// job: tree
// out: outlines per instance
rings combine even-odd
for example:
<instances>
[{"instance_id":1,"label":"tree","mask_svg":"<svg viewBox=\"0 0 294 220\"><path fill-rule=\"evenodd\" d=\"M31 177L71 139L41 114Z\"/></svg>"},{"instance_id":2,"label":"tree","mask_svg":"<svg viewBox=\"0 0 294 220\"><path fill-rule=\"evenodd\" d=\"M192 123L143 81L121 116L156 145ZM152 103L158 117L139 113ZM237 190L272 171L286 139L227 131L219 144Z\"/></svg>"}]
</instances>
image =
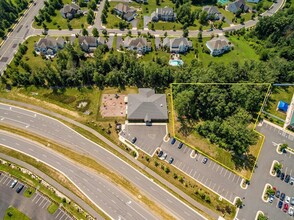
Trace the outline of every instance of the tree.
<instances>
[{"instance_id":1,"label":"tree","mask_svg":"<svg viewBox=\"0 0 294 220\"><path fill-rule=\"evenodd\" d=\"M106 15L102 14L101 16L101 20L103 24L107 24L107 19Z\"/></svg>"},{"instance_id":2,"label":"tree","mask_svg":"<svg viewBox=\"0 0 294 220\"><path fill-rule=\"evenodd\" d=\"M99 37L99 33L97 28L93 28L92 33L93 36L95 37Z\"/></svg>"},{"instance_id":3,"label":"tree","mask_svg":"<svg viewBox=\"0 0 294 220\"><path fill-rule=\"evenodd\" d=\"M200 30L197 37L198 41L198 42L202 42L202 32Z\"/></svg>"},{"instance_id":4,"label":"tree","mask_svg":"<svg viewBox=\"0 0 294 220\"><path fill-rule=\"evenodd\" d=\"M156 5L160 5L160 0L156 0Z\"/></svg>"},{"instance_id":5,"label":"tree","mask_svg":"<svg viewBox=\"0 0 294 220\"><path fill-rule=\"evenodd\" d=\"M235 205L236 205L237 208L241 208L243 205L243 203L241 199L239 198L238 198Z\"/></svg>"},{"instance_id":6,"label":"tree","mask_svg":"<svg viewBox=\"0 0 294 220\"><path fill-rule=\"evenodd\" d=\"M204 25L205 24L207 23L207 18L208 14L207 11L202 11L199 15L199 20L200 24Z\"/></svg>"},{"instance_id":7,"label":"tree","mask_svg":"<svg viewBox=\"0 0 294 220\"><path fill-rule=\"evenodd\" d=\"M96 2L95 0L91 0L88 4L88 8L92 10L96 10L97 7Z\"/></svg>"},{"instance_id":8,"label":"tree","mask_svg":"<svg viewBox=\"0 0 294 220\"><path fill-rule=\"evenodd\" d=\"M89 24L93 24L94 20L95 16L94 18L94 11L93 13L92 9L90 9L87 15L87 23Z\"/></svg>"},{"instance_id":9,"label":"tree","mask_svg":"<svg viewBox=\"0 0 294 220\"><path fill-rule=\"evenodd\" d=\"M243 17L241 17L240 22L240 24L244 24L245 18Z\"/></svg>"},{"instance_id":10,"label":"tree","mask_svg":"<svg viewBox=\"0 0 294 220\"><path fill-rule=\"evenodd\" d=\"M223 23L224 22L219 22L218 25L218 29L220 29L221 31Z\"/></svg>"},{"instance_id":11,"label":"tree","mask_svg":"<svg viewBox=\"0 0 294 220\"><path fill-rule=\"evenodd\" d=\"M188 37L189 33L189 30L187 28L183 30L183 37Z\"/></svg>"},{"instance_id":12,"label":"tree","mask_svg":"<svg viewBox=\"0 0 294 220\"><path fill-rule=\"evenodd\" d=\"M88 36L88 32L84 27L82 30L82 35L84 36Z\"/></svg>"}]
</instances>

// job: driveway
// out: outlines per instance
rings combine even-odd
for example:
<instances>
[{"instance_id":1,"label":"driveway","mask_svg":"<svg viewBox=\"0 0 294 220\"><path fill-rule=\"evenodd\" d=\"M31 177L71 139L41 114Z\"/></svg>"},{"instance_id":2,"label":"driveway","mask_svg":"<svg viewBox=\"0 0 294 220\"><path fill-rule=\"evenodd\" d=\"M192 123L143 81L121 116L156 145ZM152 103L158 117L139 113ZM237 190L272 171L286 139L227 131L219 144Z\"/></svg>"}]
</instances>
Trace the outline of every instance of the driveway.
<instances>
[{"instance_id":1,"label":"driveway","mask_svg":"<svg viewBox=\"0 0 294 220\"><path fill-rule=\"evenodd\" d=\"M167 142L163 142L161 148L163 152L167 153L167 161L170 157L174 158L173 166L185 173L211 190L218 194L222 197L233 203L236 196L242 197L246 191L239 186L242 180L241 177L226 169L220 165L210 160L204 165L203 162L204 156L199 153L195 154L195 157L193 156L195 151L187 146L183 145L182 149L178 149L178 147L180 142L176 141L172 146L171 141Z\"/></svg>"},{"instance_id":2,"label":"driveway","mask_svg":"<svg viewBox=\"0 0 294 220\"><path fill-rule=\"evenodd\" d=\"M114 35L113 34L109 35L109 37L107 42L107 46L110 50L113 46Z\"/></svg>"},{"instance_id":3,"label":"driveway","mask_svg":"<svg viewBox=\"0 0 294 220\"><path fill-rule=\"evenodd\" d=\"M46 197L37 192L30 198L24 197L23 193L26 189L26 185L20 193L16 193L16 188L21 184L19 183L12 189L10 186L14 179L6 174L4 173L0 173L0 194L1 192L0 201L0 216L4 216L6 210L10 205L16 208L32 219L41 219L45 220L49 219L62 220L68 220L72 219L68 214L59 208L52 216L47 210L48 207L52 202ZM55 215L60 212L63 212L63 216L57 216Z\"/></svg>"},{"instance_id":4,"label":"driveway","mask_svg":"<svg viewBox=\"0 0 294 220\"><path fill-rule=\"evenodd\" d=\"M118 34L117 38L116 49L118 49L119 50L122 45L123 47L123 42L121 34L120 37Z\"/></svg>"},{"instance_id":5,"label":"driveway","mask_svg":"<svg viewBox=\"0 0 294 220\"><path fill-rule=\"evenodd\" d=\"M144 29L148 29L148 23L151 22L151 17L149 16L144 16L143 18L143 22L144 28L143 26Z\"/></svg>"},{"instance_id":6,"label":"driveway","mask_svg":"<svg viewBox=\"0 0 294 220\"><path fill-rule=\"evenodd\" d=\"M158 147L162 144L164 136L167 134L166 128L166 124L160 125L154 125L148 126L144 125L126 124L124 130L119 134L126 139L131 142L132 138L136 136L137 140L134 144L135 146L149 155L152 156Z\"/></svg>"},{"instance_id":7,"label":"driveway","mask_svg":"<svg viewBox=\"0 0 294 220\"><path fill-rule=\"evenodd\" d=\"M278 198L274 199L272 204L263 202L261 198L266 183L268 183L275 187L282 192L289 196L294 196L293 186L282 181L278 178L270 175L270 171L273 160L280 161L283 165L282 171L293 176L294 172L294 156L289 153L281 154L276 153L277 143L287 143L293 147L294 145L294 141L288 138L290 137L282 134L276 126L264 121L263 123L258 125L257 128L258 131L265 135L265 140L257 163L258 167L256 168L251 180L245 196L244 202L245 206L239 211L238 215L238 219L241 220L254 219L255 216L258 210L262 211L271 219L294 219L292 217L277 208Z\"/></svg>"}]
</instances>

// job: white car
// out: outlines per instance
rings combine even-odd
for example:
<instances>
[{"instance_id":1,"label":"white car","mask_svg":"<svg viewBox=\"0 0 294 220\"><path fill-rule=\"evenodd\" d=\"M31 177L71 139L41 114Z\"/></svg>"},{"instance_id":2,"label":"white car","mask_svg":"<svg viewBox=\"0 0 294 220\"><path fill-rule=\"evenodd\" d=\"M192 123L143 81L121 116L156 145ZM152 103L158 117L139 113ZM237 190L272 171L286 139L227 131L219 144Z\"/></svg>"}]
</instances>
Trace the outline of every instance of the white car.
<instances>
[{"instance_id":1,"label":"white car","mask_svg":"<svg viewBox=\"0 0 294 220\"><path fill-rule=\"evenodd\" d=\"M164 153L160 158L160 160L165 160L167 157L167 153Z\"/></svg>"},{"instance_id":2,"label":"white car","mask_svg":"<svg viewBox=\"0 0 294 220\"><path fill-rule=\"evenodd\" d=\"M291 216L293 216L294 212L294 208L293 207L289 207L288 214Z\"/></svg>"},{"instance_id":3,"label":"white car","mask_svg":"<svg viewBox=\"0 0 294 220\"><path fill-rule=\"evenodd\" d=\"M269 203L272 203L274 199L274 196L271 196L269 200Z\"/></svg>"},{"instance_id":4,"label":"white car","mask_svg":"<svg viewBox=\"0 0 294 220\"><path fill-rule=\"evenodd\" d=\"M288 205L290 202L290 197L288 196L286 196L285 201Z\"/></svg>"},{"instance_id":5,"label":"white car","mask_svg":"<svg viewBox=\"0 0 294 220\"><path fill-rule=\"evenodd\" d=\"M11 183L10 188L14 188L18 181L16 180L15 180Z\"/></svg>"}]
</instances>

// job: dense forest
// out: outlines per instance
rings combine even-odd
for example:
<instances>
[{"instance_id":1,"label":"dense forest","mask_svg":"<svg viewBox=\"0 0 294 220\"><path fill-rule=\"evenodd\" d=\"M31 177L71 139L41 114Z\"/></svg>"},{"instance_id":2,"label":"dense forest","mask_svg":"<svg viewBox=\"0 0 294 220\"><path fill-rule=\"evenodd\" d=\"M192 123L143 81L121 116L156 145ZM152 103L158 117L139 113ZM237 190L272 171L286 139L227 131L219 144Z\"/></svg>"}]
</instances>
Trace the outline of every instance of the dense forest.
<instances>
[{"instance_id":1,"label":"dense forest","mask_svg":"<svg viewBox=\"0 0 294 220\"><path fill-rule=\"evenodd\" d=\"M181 131L186 135L188 135L196 129L199 134L221 147L232 152L236 155L240 156L247 152L250 146L255 144L257 140L257 135L249 126L250 123L255 121L252 119L256 118L266 93L268 85L236 84L227 85L203 84L192 85L180 84L175 84L173 88L174 106L177 113L177 116L182 126Z\"/></svg>"},{"instance_id":2,"label":"dense forest","mask_svg":"<svg viewBox=\"0 0 294 220\"><path fill-rule=\"evenodd\" d=\"M153 60L148 62L137 59L135 54L130 52L124 53L119 53L112 50L110 52L106 46L101 45L95 50L93 58L86 58L78 45L73 45L67 44L64 50L59 51L55 58L57 62L47 61L43 60L46 64L37 68L28 65L25 60L20 58L27 52L22 46L17 54L18 59L14 59L14 65L9 65L5 73L1 78L4 84L10 84L14 86L25 86L34 85L42 87L66 87L89 86L95 85L102 89L106 86L111 86L123 88L127 86L150 87L161 90L167 87L173 82L264 82L273 83L294 82L294 62L293 58L294 44L293 30L294 22L294 15L292 8L282 11L270 17L261 18L255 29L244 32L244 37L256 42L255 47L256 51L260 53L261 61L246 61L243 65L232 60L230 64L216 63L210 63L209 67L205 67L196 59L192 60L191 64L186 64L182 67L172 67L168 66L168 61L155 54Z\"/></svg>"},{"instance_id":3,"label":"dense forest","mask_svg":"<svg viewBox=\"0 0 294 220\"><path fill-rule=\"evenodd\" d=\"M28 1L26 0L16 0L13 2L10 0L0 0L0 38L4 38L5 35L7 30L11 27L11 25L15 23L18 18L18 16L24 9L28 7Z\"/></svg>"}]
</instances>

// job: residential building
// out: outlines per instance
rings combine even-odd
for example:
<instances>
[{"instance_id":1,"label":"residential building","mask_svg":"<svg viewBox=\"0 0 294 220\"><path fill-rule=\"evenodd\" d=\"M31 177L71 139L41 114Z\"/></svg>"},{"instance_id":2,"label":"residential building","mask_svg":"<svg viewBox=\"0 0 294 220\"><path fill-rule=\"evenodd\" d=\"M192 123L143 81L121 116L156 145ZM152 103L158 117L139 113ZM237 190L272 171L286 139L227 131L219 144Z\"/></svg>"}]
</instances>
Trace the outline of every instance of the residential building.
<instances>
[{"instance_id":1,"label":"residential building","mask_svg":"<svg viewBox=\"0 0 294 220\"><path fill-rule=\"evenodd\" d=\"M70 19L75 18L73 17L77 14L82 14L83 12L81 11L79 6L73 3L69 4L65 4L63 8L60 11L63 18Z\"/></svg>"},{"instance_id":2,"label":"residential building","mask_svg":"<svg viewBox=\"0 0 294 220\"><path fill-rule=\"evenodd\" d=\"M64 48L65 42L65 40L61 37L59 37L56 39L49 36L44 37L46 38L40 38L39 40L34 46L36 52L46 56L54 56L57 52L60 49Z\"/></svg>"},{"instance_id":3,"label":"residential building","mask_svg":"<svg viewBox=\"0 0 294 220\"><path fill-rule=\"evenodd\" d=\"M215 6L204 6L203 9L203 11L206 11L208 15L207 18L209 20L221 20L223 16L219 11L217 7Z\"/></svg>"},{"instance_id":4,"label":"residential building","mask_svg":"<svg viewBox=\"0 0 294 220\"><path fill-rule=\"evenodd\" d=\"M165 47L169 48L169 51L173 53L185 53L190 49L192 48L192 42L187 39L188 38L183 37L171 39L167 37L163 40L163 47Z\"/></svg>"},{"instance_id":5,"label":"residential building","mask_svg":"<svg viewBox=\"0 0 294 220\"><path fill-rule=\"evenodd\" d=\"M226 6L226 10L231 11L229 12L235 13L239 10L243 10L241 11L246 12L249 10L249 7L246 5L245 0L237 0L231 3Z\"/></svg>"},{"instance_id":6,"label":"residential building","mask_svg":"<svg viewBox=\"0 0 294 220\"><path fill-rule=\"evenodd\" d=\"M124 47L128 49L129 50L135 51L139 54L144 54L150 51L151 51L151 42L147 42L147 40L146 39L142 37L136 38L126 37L124 40Z\"/></svg>"},{"instance_id":7,"label":"residential building","mask_svg":"<svg viewBox=\"0 0 294 220\"><path fill-rule=\"evenodd\" d=\"M79 36L78 39L79 44L81 47L83 51L88 52L92 52L97 48L98 44L98 39L96 37L90 36Z\"/></svg>"},{"instance_id":8,"label":"residential building","mask_svg":"<svg viewBox=\"0 0 294 220\"><path fill-rule=\"evenodd\" d=\"M167 7L161 8L156 8L156 11L151 13L151 20L154 21L160 21L158 20L167 21L175 21L176 19L176 14L173 9L166 6Z\"/></svg>"},{"instance_id":9,"label":"residential building","mask_svg":"<svg viewBox=\"0 0 294 220\"><path fill-rule=\"evenodd\" d=\"M166 122L168 119L166 96L165 94L155 94L155 90L148 88L139 88L139 93L137 94L129 94L128 96L127 111L127 119L130 121L150 123L151 122Z\"/></svg>"},{"instance_id":10,"label":"residential building","mask_svg":"<svg viewBox=\"0 0 294 220\"><path fill-rule=\"evenodd\" d=\"M129 22L133 20L137 14L136 15L136 11L135 9L128 6L127 4L120 3L114 7L114 9L115 13L122 17L125 20Z\"/></svg>"},{"instance_id":11,"label":"residential building","mask_svg":"<svg viewBox=\"0 0 294 220\"><path fill-rule=\"evenodd\" d=\"M233 45L224 37L220 38L214 38L209 41L207 41L206 45L207 47L210 51L210 55L215 56L221 55L222 54L230 50Z\"/></svg>"}]
</instances>

